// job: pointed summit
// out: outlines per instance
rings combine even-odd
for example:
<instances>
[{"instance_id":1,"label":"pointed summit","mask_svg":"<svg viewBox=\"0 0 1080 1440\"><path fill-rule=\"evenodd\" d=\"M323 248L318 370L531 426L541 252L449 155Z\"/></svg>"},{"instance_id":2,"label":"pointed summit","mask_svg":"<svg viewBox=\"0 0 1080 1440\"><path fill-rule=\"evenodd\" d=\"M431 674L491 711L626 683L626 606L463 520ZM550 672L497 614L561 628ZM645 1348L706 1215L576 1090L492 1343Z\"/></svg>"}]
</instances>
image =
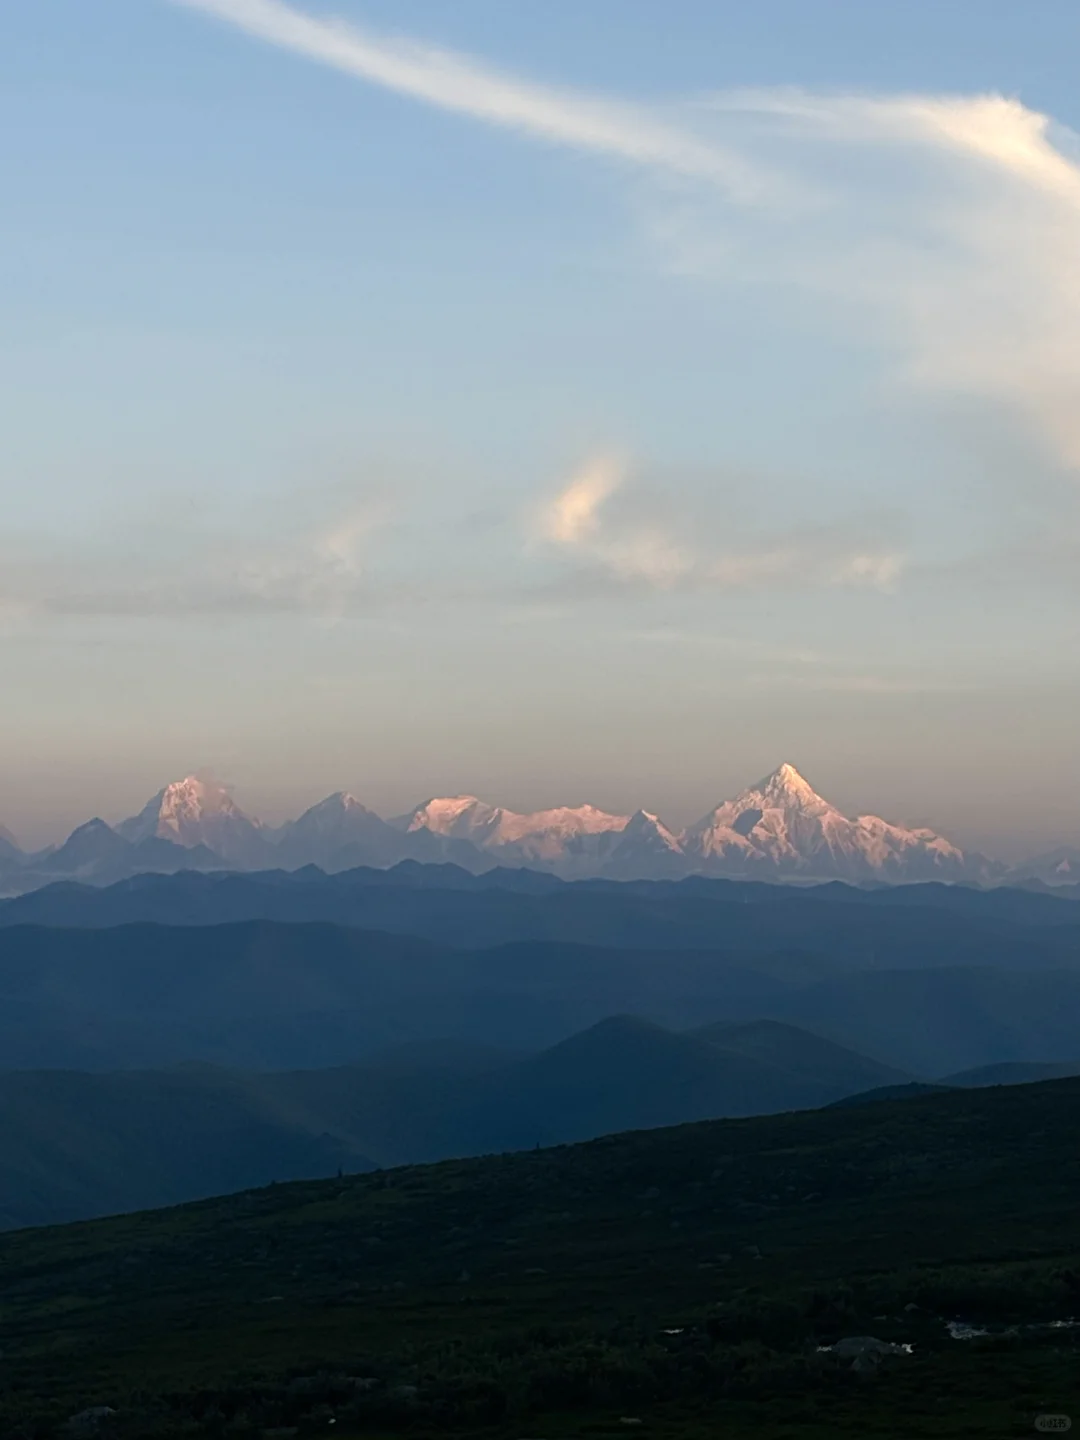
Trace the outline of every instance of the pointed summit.
<instances>
[{"instance_id":1,"label":"pointed summit","mask_svg":"<svg viewBox=\"0 0 1080 1440\"><path fill-rule=\"evenodd\" d=\"M374 813L349 792L338 791L312 806L292 824L298 824L306 820L313 820L319 817L326 817L355 814L369 815Z\"/></svg>"},{"instance_id":2,"label":"pointed summit","mask_svg":"<svg viewBox=\"0 0 1080 1440\"><path fill-rule=\"evenodd\" d=\"M639 809L630 818L622 830L609 833L606 839L610 842L603 856L601 873L612 878L625 879L662 879L678 877L686 873L686 865L680 840L655 814Z\"/></svg>"},{"instance_id":3,"label":"pointed summit","mask_svg":"<svg viewBox=\"0 0 1080 1440\"><path fill-rule=\"evenodd\" d=\"M337 792L307 809L299 818L284 825L278 833L276 847L280 863L296 866L314 864L330 872L357 866L389 866L402 859L405 853L400 833L349 792Z\"/></svg>"},{"instance_id":4,"label":"pointed summit","mask_svg":"<svg viewBox=\"0 0 1080 1440\"><path fill-rule=\"evenodd\" d=\"M677 836L653 813L639 808L630 818L619 834L628 842L645 843L655 847L659 851L669 851L673 853L681 853L681 849Z\"/></svg>"},{"instance_id":5,"label":"pointed summit","mask_svg":"<svg viewBox=\"0 0 1080 1440\"><path fill-rule=\"evenodd\" d=\"M784 761L769 775L759 782L756 788L763 789L770 786L776 786L800 790L811 790L809 784L793 764Z\"/></svg>"},{"instance_id":6,"label":"pointed summit","mask_svg":"<svg viewBox=\"0 0 1080 1440\"><path fill-rule=\"evenodd\" d=\"M50 870L60 873L74 875L104 862L113 861L130 850L130 846L118 833L103 820L95 817L75 829L49 859Z\"/></svg>"},{"instance_id":7,"label":"pointed summit","mask_svg":"<svg viewBox=\"0 0 1080 1440\"><path fill-rule=\"evenodd\" d=\"M930 830L908 830L873 816L848 817L817 793L795 768L786 762L755 785L717 807L681 837L685 853L709 873L726 874L759 874L765 877L797 877L816 880L838 878L852 881L961 880L980 873L981 860L970 865L963 853Z\"/></svg>"},{"instance_id":8,"label":"pointed summit","mask_svg":"<svg viewBox=\"0 0 1080 1440\"><path fill-rule=\"evenodd\" d=\"M788 762L784 762L750 789L780 803L800 803L808 801L821 800L812 787L795 767Z\"/></svg>"},{"instance_id":9,"label":"pointed summit","mask_svg":"<svg viewBox=\"0 0 1080 1440\"><path fill-rule=\"evenodd\" d=\"M246 866L267 862L269 848L260 823L241 810L226 787L205 774L194 774L168 785L149 801L142 811L117 827L119 834L134 844L152 838L164 839L188 848L205 845L231 864Z\"/></svg>"},{"instance_id":10,"label":"pointed summit","mask_svg":"<svg viewBox=\"0 0 1080 1440\"><path fill-rule=\"evenodd\" d=\"M198 829L211 817L226 817L258 828L258 824L245 815L233 799L228 789L208 775L193 774L180 781L170 783L155 796L137 816L124 822L118 829L128 840L137 841L154 836L182 844L197 843L202 837L189 838L192 832Z\"/></svg>"},{"instance_id":11,"label":"pointed summit","mask_svg":"<svg viewBox=\"0 0 1080 1440\"><path fill-rule=\"evenodd\" d=\"M739 805L744 799L750 803L745 808L796 810L819 814L833 811L834 807L820 796L793 765L784 761L777 769L740 795L735 803Z\"/></svg>"}]
</instances>

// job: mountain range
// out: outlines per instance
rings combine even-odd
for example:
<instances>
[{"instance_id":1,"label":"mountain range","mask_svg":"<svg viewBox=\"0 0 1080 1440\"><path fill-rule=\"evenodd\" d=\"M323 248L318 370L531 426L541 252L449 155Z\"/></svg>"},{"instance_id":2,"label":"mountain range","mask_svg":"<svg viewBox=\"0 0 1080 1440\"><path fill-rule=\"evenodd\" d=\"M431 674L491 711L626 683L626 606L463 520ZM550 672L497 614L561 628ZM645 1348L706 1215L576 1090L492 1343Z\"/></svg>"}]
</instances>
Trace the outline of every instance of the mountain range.
<instances>
[{"instance_id":1,"label":"mountain range","mask_svg":"<svg viewBox=\"0 0 1080 1440\"><path fill-rule=\"evenodd\" d=\"M506 1152L693 1120L814 1108L867 1089L909 1080L909 1076L792 1026L778 1024L716 1025L681 1035L634 1017L613 1017L538 1053L520 1056L477 1045L443 1043L397 1047L358 1065L318 1070L262 1072L193 1065L164 1070L97 1073L49 1070L0 1072L0 1228L69 1219L197 1198L262 1184L480 1153Z\"/></svg>"},{"instance_id":2,"label":"mountain range","mask_svg":"<svg viewBox=\"0 0 1080 1440\"><path fill-rule=\"evenodd\" d=\"M626 1129L824 1105L867 1091L904 1098L931 1086L1003 1084L1073 1072L1080 1005L1080 908L1066 886L1048 891L929 883L861 888L838 882L806 886L695 876L672 880L568 881L535 870L497 867L478 875L454 865L404 862L387 869L142 874L104 887L61 881L0 903L0 1227L187 1199L271 1180L574 1141ZM116 847L181 846L159 835L110 833Z\"/></svg>"},{"instance_id":3,"label":"mountain range","mask_svg":"<svg viewBox=\"0 0 1080 1440\"><path fill-rule=\"evenodd\" d=\"M929 1085L807 1030L780 1022L717 1023L679 1033L631 1016L614 1016L537 1053L518 1055L482 1045L444 1041L397 1046L358 1064L317 1070L248 1071L193 1064L166 1069L90 1073L60 1070L0 1071L0 1230L182 1202L269 1183L481 1154L506 1153L701 1120L779 1113L948 1090L1028 1083L1080 1074L1078 1063L1006 1064L963 1072Z\"/></svg>"},{"instance_id":4,"label":"mountain range","mask_svg":"<svg viewBox=\"0 0 1080 1440\"><path fill-rule=\"evenodd\" d=\"M433 798L398 817L384 819L345 791L334 794L278 828L245 814L226 787L199 775L163 787L138 814L111 827L98 817L79 827L61 846L32 854L21 852L8 832L0 830L0 889L10 896L63 878L101 885L141 873L169 873L181 870L296 870L312 864L332 874L360 866L386 868L411 860L427 864L452 863L477 875L496 867L521 867L567 879L673 879L696 875L808 883L840 879L855 884L899 884L930 880L983 885L1020 880L1045 884L1069 884L1080 875L1080 852L1063 849L1011 869L979 853L963 850L930 829L900 827L874 815L847 816L819 795L791 764L782 764L769 776L709 811L695 824L676 832L647 810L619 816L585 805L520 814L470 796Z\"/></svg>"},{"instance_id":5,"label":"mountain range","mask_svg":"<svg viewBox=\"0 0 1080 1440\"><path fill-rule=\"evenodd\" d=\"M215 886L215 876L149 877L167 889L184 880L175 906L187 919L178 925L158 906L147 923L65 928L54 907L48 923L0 928L0 1050L5 1069L142 1069L195 1062L263 1071L354 1064L395 1045L445 1042L530 1052L549 1047L613 1015L631 1014L674 1029L766 1019L801 1027L921 1079L1003 1062L1055 1062L1073 1057L1080 1002L1080 914L1074 902L1019 894L1058 914L1058 921L1007 919L996 905L966 913L931 904L834 903L799 889L774 904L687 894L666 898L618 886L592 890L566 885L543 896L503 890L430 890L368 886L354 893L370 900L345 926L316 920L209 923L187 881ZM288 881L268 893L284 901L325 898L324 887ZM985 903L1018 893L959 891ZM16 910L51 894L46 889L8 903ZM225 877L218 886L250 883L250 877ZM114 898L112 891L87 889L85 897ZM118 887L141 896L143 880Z\"/></svg>"}]
</instances>

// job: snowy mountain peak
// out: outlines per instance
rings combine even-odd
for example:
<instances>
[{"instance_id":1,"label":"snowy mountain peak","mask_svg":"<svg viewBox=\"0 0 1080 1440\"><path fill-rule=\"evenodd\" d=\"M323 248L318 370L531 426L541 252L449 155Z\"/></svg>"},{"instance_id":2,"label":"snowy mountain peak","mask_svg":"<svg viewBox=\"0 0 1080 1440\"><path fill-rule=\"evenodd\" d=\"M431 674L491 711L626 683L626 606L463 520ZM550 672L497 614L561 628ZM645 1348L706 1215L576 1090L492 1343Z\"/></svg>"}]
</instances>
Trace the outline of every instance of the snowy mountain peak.
<instances>
[{"instance_id":1,"label":"snowy mountain peak","mask_svg":"<svg viewBox=\"0 0 1080 1440\"><path fill-rule=\"evenodd\" d=\"M794 766L784 763L771 773L719 809L724 811L727 823L750 811L758 810L766 813L773 811L811 815L839 814L831 804L818 794Z\"/></svg>"},{"instance_id":2,"label":"snowy mountain peak","mask_svg":"<svg viewBox=\"0 0 1080 1440\"><path fill-rule=\"evenodd\" d=\"M625 829L629 817L611 814L587 804L574 807L558 807L553 809L521 814L500 810L499 835L504 842L522 840L541 832L568 837L583 835L597 835Z\"/></svg>"},{"instance_id":3,"label":"snowy mountain peak","mask_svg":"<svg viewBox=\"0 0 1080 1440\"><path fill-rule=\"evenodd\" d=\"M296 835L349 837L356 832L356 827L366 828L373 824L378 827L389 829L385 822L349 792L336 792L310 807L297 818L282 826L278 836L283 838Z\"/></svg>"},{"instance_id":4,"label":"snowy mountain peak","mask_svg":"<svg viewBox=\"0 0 1080 1440\"><path fill-rule=\"evenodd\" d=\"M186 826L198 823L210 816L227 816L256 824L243 814L226 788L209 777L194 775L169 785L159 794L157 834L162 838L178 838Z\"/></svg>"},{"instance_id":5,"label":"snowy mountain peak","mask_svg":"<svg viewBox=\"0 0 1080 1440\"><path fill-rule=\"evenodd\" d=\"M523 813L489 805L471 794L432 799L392 823L412 836L426 831L445 840L464 840L484 853L497 854L500 863L532 865L559 869L569 874L592 873L592 858L603 837L623 831L628 822L628 816L614 815L587 804Z\"/></svg>"},{"instance_id":6,"label":"snowy mountain peak","mask_svg":"<svg viewBox=\"0 0 1080 1440\"><path fill-rule=\"evenodd\" d=\"M639 808L631 816L625 828L627 830L638 830L654 826L662 826L663 823L655 813Z\"/></svg>"},{"instance_id":7,"label":"snowy mountain peak","mask_svg":"<svg viewBox=\"0 0 1080 1440\"><path fill-rule=\"evenodd\" d=\"M231 863L245 865L264 861L267 847L260 822L246 815L234 801L228 789L208 776L196 774L168 785L149 801L142 811L117 827L118 833L135 844L151 838L164 839L188 848L203 844Z\"/></svg>"},{"instance_id":8,"label":"snowy mountain peak","mask_svg":"<svg viewBox=\"0 0 1080 1440\"><path fill-rule=\"evenodd\" d=\"M712 873L777 875L817 879L878 880L959 879L985 878L987 862L977 856L969 858L933 831L904 829L869 814L850 819L817 793L793 766L785 763L756 785L720 805L681 837L685 853Z\"/></svg>"},{"instance_id":9,"label":"snowy mountain peak","mask_svg":"<svg viewBox=\"0 0 1080 1440\"><path fill-rule=\"evenodd\" d=\"M682 840L653 813L639 809L631 818L619 835L620 847L624 857L633 851L641 854L664 855L670 857L683 856Z\"/></svg>"},{"instance_id":10,"label":"snowy mountain peak","mask_svg":"<svg viewBox=\"0 0 1080 1440\"><path fill-rule=\"evenodd\" d=\"M275 835L275 863L296 866L315 864L329 871L360 865L390 865L403 858L401 834L349 792L339 791L316 803L297 818L284 824Z\"/></svg>"},{"instance_id":11,"label":"snowy mountain peak","mask_svg":"<svg viewBox=\"0 0 1080 1440\"><path fill-rule=\"evenodd\" d=\"M374 813L359 800L349 792L339 791L329 796L311 807L305 812L305 816L340 814L353 814L357 813L370 814Z\"/></svg>"},{"instance_id":12,"label":"snowy mountain peak","mask_svg":"<svg viewBox=\"0 0 1080 1440\"><path fill-rule=\"evenodd\" d=\"M697 875L805 882L839 879L856 883L896 883L931 880L990 883L1006 877L1005 867L973 852L965 853L933 830L895 825L873 814L847 815L819 794L793 764L785 762L752 786L720 804L687 830L675 832L649 810L619 815L586 803L522 812L490 804L471 794L435 796L395 820L385 820L346 790L335 792L275 830L244 814L226 786L199 772L164 787L139 813L112 830L101 820L79 828L61 847L31 858L0 844L0 864L7 884L32 863L40 873L106 877L124 870L193 868L294 869L315 865L329 872L410 862L456 865L478 874L494 866L529 867L569 879L677 879ZM1080 852L1066 847L1012 872L1012 878L1037 878L1056 885L1080 878Z\"/></svg>"},{"instance_id":13,"label":"snowy mountain peak","mask_svg":"<svg viewBox=\"0 0 1080 1440\"><path fill-rule=\"evenodd\" d=\"M792 765L784 763L769 775L731 800L722 803L686 834L691 846L711 855L741 852L760 844L768 833L777 840L784 838L790 823L797 825L804 821L833 816L842 818L832 805L821 797Z\"/></svg>"},{"instance_id":14,"label":"snowy mountain peak","mask_svg":"<svg viewBox=\"0 0 1080 1440\"><path fill-rule=\"evenodd\" d=\"M408 833L423 830L445 837L473 839L477 832L491 825L492 819L503 812L471 795L433 798L416 807L413 811L393 822Z\"/></svg>"},{"instance_id":15,"label":"snowy mountain peak","mask_svg":"<svg viewBox=\"0 0 1080 1440\"><path fill-rule=\"evenodd\" d=\"M665 848L675 852L682 851L678 837L653 813L640 808L630 818L621 833L627 841L645 839L659 843Z\"/></svg>"},{"instance_id":16,"label":"snowy mountain peak","mask_svg":"<svg viewBox=\"0 0 1080 1440\"><path fill-rule=\"evenodd\" d=\"M823 805L831 809L794 766L786 762L743 794L762 796L770 805L780 808L800 808Z\"/></svg>"}]
</instances>

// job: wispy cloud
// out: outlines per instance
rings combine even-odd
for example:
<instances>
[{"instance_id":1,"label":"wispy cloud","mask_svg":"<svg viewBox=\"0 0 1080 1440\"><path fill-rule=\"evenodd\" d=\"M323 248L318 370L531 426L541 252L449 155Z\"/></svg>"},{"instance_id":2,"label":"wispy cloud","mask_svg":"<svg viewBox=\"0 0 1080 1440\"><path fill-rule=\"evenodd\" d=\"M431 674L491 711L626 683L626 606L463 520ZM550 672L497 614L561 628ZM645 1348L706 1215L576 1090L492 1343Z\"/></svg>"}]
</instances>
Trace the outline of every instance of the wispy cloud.
<instances>
[{"instance_id":1,"label":"wispy cloud","mask_svg":"<svg viewBox=\"0 0 1080 1440\"><path fill-rule=\"evenodd\" d=\"M671 503L651 505L656 513L642 518L639 508L612 514L608 505L630 478L626 462L600 455L588 461L542 509L534 532L578 566L617 585L648 589L730 590L813 585L892 588L902 574L905 558L894 537L876 533L873 526L828 525L789 527L765 536L742 533L719 542L699 523L694 538L678 529L670 518ZM659 511L669 515L666 524Z\"/></svg>"},{"instance_id":2,"label":"wispy cloud","mask_svg":"<svg viewBox=\"0 0 1080 1440\"><path fill-rule=\"evenodd\" d=\"M713 97L706 104L715 111L773 116L793 122L800 134L846 143L907 145L918 142L982 161L994 169L1011 174L1035 190L1045 191L1075 208L1080 208L1080 172L1072 161L1056 148L1051 138L1052 123L1047 116L1030 110L1017 99L993 94L965 96L902 95L881 97L865 95L820 95L794 88L775 90L744 90Z\"/></svg>"},{"instance_id":3,"label":"wispy cloud","mask_svg":"<svg viewBox=\"0 0 1080 1440\"><path fill-rule=\"evenodd\" d=\"M1048 460L1073 472L1080 471L1080 295L1075 258L1080 249L1080 137L1017 100L1000 96L831 96L784 89L715 95L703 107L729 136L739 133L748 155L762 149L787 155L819 198L800 213L797 229L758 214L738 232L743 244L732 243L729 207L710 202L673 208L657 228L679 266L714 280L734 274L772 286L789 284L830 298L842 307L833 324L860 327L896 380L916 390L982 400L1022 420Z\"/></svg>"},{"instance_id":4,"label":"wispy cloud","mask_svg":"<svg viewBox=\"0 0 1080 1440\"><path fill-rule=\"evenodd\" d=\"M218 517L212 526L169 527L156 525L150 516L140 524L65 544L35 543L32 536L4 546L0 537L0 623L25 624L37 617L120 617L294 614L329 620L371 605L376 586L369 572L370 541L389 518L383 506L359 501L338 517L320 526L317 522L288 536L227 527Z\"/></svg>"},{"instance_id":5,"label":"wispy cloud","mask_svg":"<svg viewBox=\"0 0 1080 1440\"><path fill-rule=\"evenodd\" d=\"M405 39L381 37L340 21L317 18L280 0L173 0L272 44L446 110L677 178L683 185L656 198L652 227L679 266L716 276L795 284L843 301L843 324L863 324L900 382L1003 404L1025 420L1057 463L1080 471L1080 172L1077 137L1014 98L991 95L824 95L789 89L733 92L667 106L625 102L534 83L441 48ZM849 165L855 149L873 156L870 166Z\"/></svg>"},{"instance_id":6,"label":"wispy cloud","mask_svg":"<svg viewBox=\"0 0 1080 1440\"><path fill-rule=\"evenodd\" d=\"M316 18L278 0L172 0L177 4L209 14L259 39L424 102L568 146L717 183L742 198L762 193L763 175L720 145L703 142L682 126L669 123L648 108L579 94L567 89L540 85L503 73L447 49L406 39L382 37L339 20Z\"/></svg>"}]
</instances>

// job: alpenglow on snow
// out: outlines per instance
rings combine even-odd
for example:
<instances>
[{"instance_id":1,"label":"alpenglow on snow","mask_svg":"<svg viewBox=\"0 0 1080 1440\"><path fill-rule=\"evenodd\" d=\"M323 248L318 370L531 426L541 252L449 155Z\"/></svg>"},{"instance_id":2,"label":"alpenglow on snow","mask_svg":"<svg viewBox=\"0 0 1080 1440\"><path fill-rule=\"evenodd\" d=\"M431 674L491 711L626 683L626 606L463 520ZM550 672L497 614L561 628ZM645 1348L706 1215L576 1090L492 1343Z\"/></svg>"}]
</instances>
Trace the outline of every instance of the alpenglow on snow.
<instances>
[{"instance_id":1,"label":"alpenglow on snow","mask_svg":"<svg viewBox=\"0 0 1080 1440\"><path fill-rule=\"evenodd\" d=\"M476 874L497 866L537 869L565 879L676 879L692 875L802 882L903 883L931 880L988 884L1016 873L976 852L965 852L931 829L898 826L874 815L847 816L820 795L791 764L783 764L759 782L713 808L696 823L678 832L643 808L630 815L611 814L587 804L521 813L466 795L431 798L403 815L385 820L350 793L337 792L277 829L242 811L228 788L206 776L194 775L165 787L136 815L112 828L99 819L81 828L61 847L27 857L7 835L0 847L0 881L9 895L63 877L100 884L141 872L168 872L184 869L296 869L312 864L333 873L361 866L385 868L406 861L456 864ZM1073 867L1054 856L1061 881L1072 879Z\"/></svg>"}]
</instances>

